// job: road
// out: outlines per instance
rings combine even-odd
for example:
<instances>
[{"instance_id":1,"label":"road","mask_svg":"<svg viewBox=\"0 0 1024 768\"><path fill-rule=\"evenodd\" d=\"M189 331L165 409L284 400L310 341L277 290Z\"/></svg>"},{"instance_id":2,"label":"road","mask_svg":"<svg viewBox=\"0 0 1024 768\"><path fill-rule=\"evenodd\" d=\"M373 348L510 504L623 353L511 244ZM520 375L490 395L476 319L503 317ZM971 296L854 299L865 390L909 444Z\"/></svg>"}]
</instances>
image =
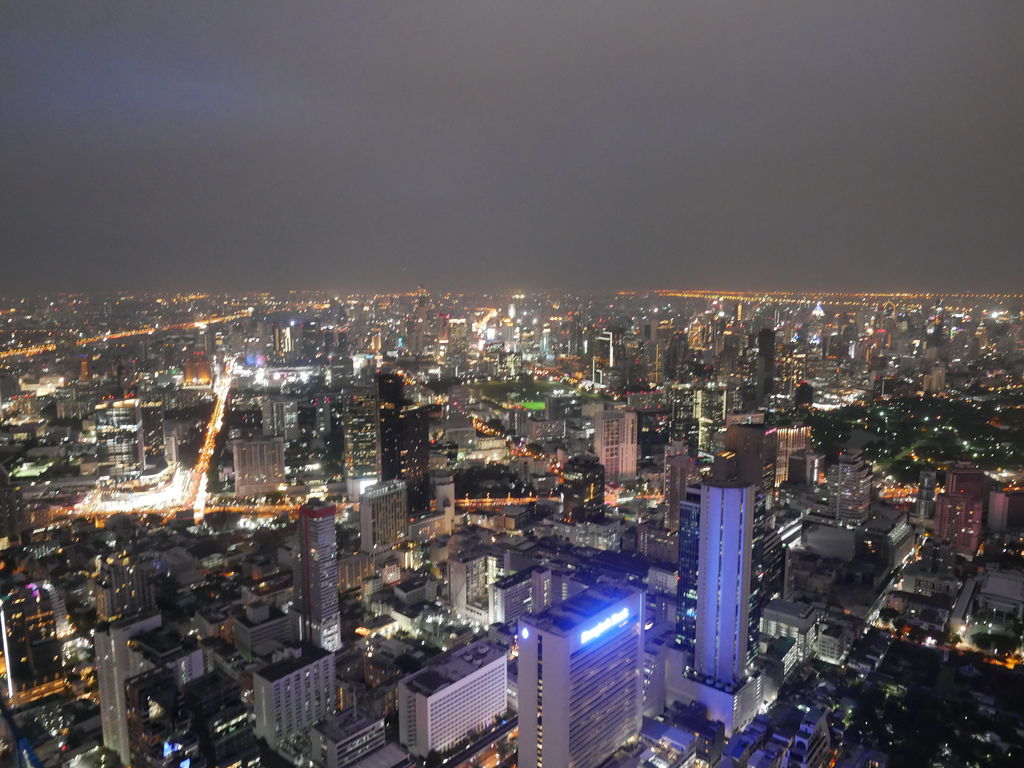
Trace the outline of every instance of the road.
<instances>
[{"instance_id":1,"label":"road","mask_svg":"<svg viewBox=\"0 0 1024 768\"><path fill-rule=\"evenodd\" d=\"M186 508L191 507L196 524L202 522L207 500L208 472L215 448L216 441L223 425L223 419L227 401L233 381L234 361L229 361L214 387L215 401L214 410L212 414L193 474L189 494L186 498Z\"/></svg>"}]
</instances>

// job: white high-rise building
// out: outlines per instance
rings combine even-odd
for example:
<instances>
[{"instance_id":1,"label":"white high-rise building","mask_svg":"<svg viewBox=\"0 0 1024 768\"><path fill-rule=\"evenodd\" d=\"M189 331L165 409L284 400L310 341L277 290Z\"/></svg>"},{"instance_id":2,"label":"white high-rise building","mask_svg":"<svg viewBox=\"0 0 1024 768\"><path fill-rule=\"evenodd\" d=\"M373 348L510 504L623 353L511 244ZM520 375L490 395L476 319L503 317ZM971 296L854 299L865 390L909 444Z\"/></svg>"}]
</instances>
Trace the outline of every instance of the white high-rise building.
<instances>
[{"instance_id":1,"label":"white high-rise building","mask_svg":"<svg viewBox=\"0 0 1024 768\"><path fill-rule=\"evenodd\" d=\"M870 466L864 461L861 450L851 450L840 453L837 463L828 468L828 486L830 506L837 520L854 526L865 521L869 513L872 477Z\"/></svg>"},{"instance_id":2,"label":"white high-rise building","mask_svg":"<svg viewBox=\"0 0 1024 768\"><path fill-rule=\"evenodd\" d=\"M604 466L606 479L619 481L636 478L638 448L637 439L637 415L635 411L627 409L604 410L595 416L594 450L600 463Z\"/></svg>"},{"instance_id":3,"label":"white high-rise building","mask_svg":"<svg viewBox=\"0 0 1024 768\"><path fill-rule=\"evenodd\" d=\"M519 618L519 768L562 767L595 768L625 744L636 739L641 726L643 702L643 599L641 591L621 586L599 584L537 614Z\"/></svg>"},{"instance_id":4,"label":"white high-rise building","mask_svg":"<svg viewBox=\"0 0 1024 768\"><path fill-rule=\"evenodd\" d=\"M400 742L414 755L425 757L432 751L443 752L453 747L470 735L491 725L507 711L508 705L506 652L502 646L481 640L447 655L400 681L398 689L399 699L399 726Z\"/></svg>"},{"instance_id":5,"label":"white high-rise building","mask_svg":"<svg viewBox=\"0 0 1024 768\"><path fill-rule=\"evenodd\" d=\"M314 500L300 508L294 553L293 578L293 610L298 626L299 640L333 652L340 648L340 623L338 601L338 567L335 522L335 506Z\"/></svg>"},{"instance_id":6,"label":"white high-rise building","mask_svg":"<svg viewBox=\"0 0 1024 768\"><path fill-rule=\"evenodd\" d=\"M275 662L253 674L253 698L256 734L275 749L299 733L307 732L317 723L337 710L337 695L334 654L325 650L313 648L304 651L301 655Z\"/></svg>"},{"instance_id":7,"label":"white high-rise building","mask_svg":"<svg viewBox=\"0 0 1024 768\"><path fill-rule=\"evenodd\" d=\"M162 624L159 612L148 616L134 617L114 622L96 633L94 637L103 740L105 747L119 754L124 764L129 762L129 742L125 695L125 684L129 678L143 672L147 667L129 650L128 642L137 635L159 628Z\"/></svg>"},{"instance_id":8,"label":"white high-rise building","mask_svg":"<svg viewBox=\"0 0 1024 768\"><path fill-rule=\"evenodd\" d=\"M730 686L746 680L751 578L752 531L756 500L755 486L726 482L713 482L703 485L700 519L696 630L694 665L697 675L715 685Z\"/></svg>"},{"instance_id":9,"label":"white high-rise building","mask_svg":"<svg viewBox=\"0 0 1024 768\"><path fill-rule=\"evenodd\" d=\"M403 480L396 479L370 485L361 493L359 505L361 546L363 552L371 553L389 550L407 536L409 503L407 483Z\"/></svg>"},{"instance_id":10,"label":"white high-rise building","mask_svg":"<svg viewBox=\"0 0 1024 768\"><path fill-rule=\"evenodd\" d=\"M141 407L137 398L117 401L103 401L97 404L95 410L96 438L99 458L104 463L109 465L111 474L116 477L125 477L139 474L146 469L144 433Z\"/></svg>"}]
</instances>

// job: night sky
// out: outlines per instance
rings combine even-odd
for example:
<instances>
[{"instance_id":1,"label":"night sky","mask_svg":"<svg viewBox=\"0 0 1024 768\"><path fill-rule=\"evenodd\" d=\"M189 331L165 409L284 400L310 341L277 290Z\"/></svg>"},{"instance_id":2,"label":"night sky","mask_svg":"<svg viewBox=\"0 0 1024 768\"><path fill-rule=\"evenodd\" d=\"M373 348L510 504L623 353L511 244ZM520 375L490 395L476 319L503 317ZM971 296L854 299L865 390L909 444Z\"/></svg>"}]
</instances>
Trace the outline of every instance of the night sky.
<instances>
[{"instance_id":1,"label":"night sky","mask_svg":"<svg viewBox=\"0 0 1024 768\"><path fill-rule=\"evenodd\" d=\"M266 290L325 288L337 291L427 289L576 289L590 291L646 288L1024 290L1024 1L896 0L695 2L466 0L333 2L1 0L0 22L0 295L56 290L149 289Z\"/></svg>"}]
</instances>

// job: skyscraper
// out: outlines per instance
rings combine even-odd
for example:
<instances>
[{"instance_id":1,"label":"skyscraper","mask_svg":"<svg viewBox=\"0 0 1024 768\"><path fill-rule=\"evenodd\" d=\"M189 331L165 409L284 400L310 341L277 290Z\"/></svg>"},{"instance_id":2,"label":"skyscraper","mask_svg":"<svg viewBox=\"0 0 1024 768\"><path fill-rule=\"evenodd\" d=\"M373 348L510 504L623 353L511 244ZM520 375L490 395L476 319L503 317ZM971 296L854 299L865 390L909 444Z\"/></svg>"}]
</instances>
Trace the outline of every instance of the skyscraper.
<instances>
[{"instance_id":1,"label":"skyscraper","mask_svg":"<svg viewBox=\"0 0 1024 768\"><path fill-rule=\"evenodd\" d=\"M636 478L637 460L637 413L629 409L614 409L599 412L594 420L595 431L594 438L595 453L605 469L606 478L618 481Z\"/></svg>"},{"instance_id":2,"label":"skyscraper","mask_svg":"<svg viewBox=\"0 0 1024 768\"><path fill-rule=\"evenodd\" d=\"M97 619L101 621L111 621L123 617L151 611L155 608L155 601L151 574L146 572L125 553L106 557L100 564L95 584Z\"/></svg>"},{"instance_id":3,"label":"skyscraper","mask_svg":"<svg viewBox=\"0 0 1024 768\"><path fill-rule=\"evenodd\" d=\"M95 411L97 444L100 461L109 465L111 474L116 477L131 476L142 472L145 468L145 448L141 406L136 399L115 401L103 401L96 405Z\"/></svg>"},{"instance_id":4,"label":"skyscraper","mask_svg":"<svg viewBox=\"0 0 1024 768\"><path fill-rule=\"evenodd\" d=\"M640 729L643 704L643 593L624 586L597 585L539 613L519 619L519 768L562 767L595 768L625 744L635 739Z\"/></svg>"},{"instance_id":5,"label":"skyscraper","mask_svg":"<svg viewBox=\"0 0 1024 768\"><path fill-rule=\"evenodd\" d=\"M756 501L755 490L751 485L717 481L703 485L701 503L695 651L694 668L698 676L717 686L737 685L746 679L750 598L753 521Z\"/></svg>"},{"instance_id":6,"label":"skyscraper","mask_svg":"<svg viewBox=\"0 0 1024 768\"><path fill-rule=\"evenodd\" d=\"M340 648L340 623L338 603L338 576L337 543L335 527L336 506L313 500L300 508L294 552L293 582L294 596L293 609L298 625L298 636L301 641L333 652Z\"/></svg>"},{"instance_id":7,"label":"skyscraper","mask_svg":"<svg viewBox=\"0 0 1024 768\"><path fill-rule=\"evenodd\" d=\"M408 493L405 481L397 479L368 486L361 494L359 504L361 548L363 552L372 553L390 549L404 539L408 530L407 520L409 512Z\"/></svg>"},{"instance_id":8,"label":"skyscraper","mask_svg":"<svg viewBox=\"0 0 1024 768\"><path fill-rule=\"evenodd\" d=\"M357 498L363 485L373 481L377 475L377 430L376 397L372 388L353 390L345 396L342 419L344 443L344 468L349 498Z\"/></svg>"},{"instance_id":9,"label":"skyscraper","mask_svg":"<svg viewBox=\"0 0 1024 768\"><path fill-rule=\"evenodd\" d=\"M410 507L417 512L424 511L429 499L429 414L426 408L408 405L404 398L404 388L401 377L396 374L382 372L377 374L376 382L377 408L377 475L380 482L397 479L405 479L408 489Z\"/></svg>"},{"instance_id":10,"label":"skyscraper","mask_svg":"<svg viewBox=\"0 0 1024 768\"><path fill-rule=\"evenodd\" d=\"M837 520L844 523L855 525L867 519L870 506L871 480L871 468L864 462L861 450L849 450L840 454L836 463L828 469L828 486L831 508Z\"/></svg>"}]
</instances>

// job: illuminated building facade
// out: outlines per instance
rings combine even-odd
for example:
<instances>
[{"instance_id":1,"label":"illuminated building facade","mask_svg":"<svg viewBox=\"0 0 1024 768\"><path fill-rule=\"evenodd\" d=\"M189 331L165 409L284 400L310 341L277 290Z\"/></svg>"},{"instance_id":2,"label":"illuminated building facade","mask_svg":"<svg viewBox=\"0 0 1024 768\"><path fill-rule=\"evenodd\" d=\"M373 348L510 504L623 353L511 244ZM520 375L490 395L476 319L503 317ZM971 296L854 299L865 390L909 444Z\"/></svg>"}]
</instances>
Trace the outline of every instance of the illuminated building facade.
<instances>
[{"instance_id":1,"label":"illuminated building facade","mask_svg":"<svg viewBox=\"0 0 1024 768\"><path fill-rule=\"evenodd\" d=\"M643 593L623 586L599 584L537 614L521 617L519 624L519 767L524 768L565 767L596 768L619 748L635 739L640 729L643 704Z\"/></svg>"},{"instance_id":2,"label":"illuminated building facade","mask_svg":"<svg viewBox=\"0 0 1024 768\"><path fill-rule=\"evenodd\" d=\"M294 550L293 583L294 594L293 610L298 626L298 636L301 641L332 652L341 648L338 591L338 564L335 525L336 506L313 500L300 508Z\"/></svg>"}]
</instances>

